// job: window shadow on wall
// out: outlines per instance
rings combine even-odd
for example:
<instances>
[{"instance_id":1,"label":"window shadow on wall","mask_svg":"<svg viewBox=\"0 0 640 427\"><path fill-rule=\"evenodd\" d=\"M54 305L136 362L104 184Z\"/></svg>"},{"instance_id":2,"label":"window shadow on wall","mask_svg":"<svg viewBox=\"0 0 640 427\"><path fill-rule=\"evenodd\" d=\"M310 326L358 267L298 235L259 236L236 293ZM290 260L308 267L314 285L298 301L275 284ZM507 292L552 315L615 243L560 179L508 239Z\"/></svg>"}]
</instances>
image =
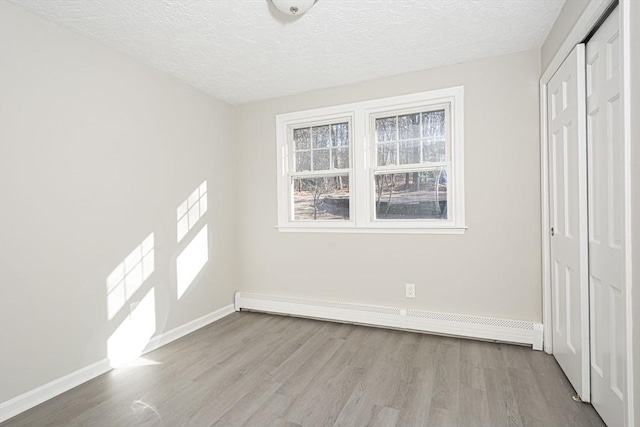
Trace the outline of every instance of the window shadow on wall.
<instances>
[{"instance_id":1,"label":"window shadow on wall","mask_svg":"<svg viewBox=\"0 0 640 427\"><path fill-rule=\"evenodd\" d=\"M177 292L177 298L180 300L187 290L194 282L209 260L208 243L208 226L205 224L195 237L189 243L183 251L178 256L176 260Z\"/></svg>"},{"instance_id":2,"label":"window shadow on wall","mask_svg":"<svg viewBox=\"0 0 640 427\"><path fill-rule=\"evenodd\" d=\"M124 318L107 340L107 355L112 367L117 367L137 357L141 354L156 330L156 310L155 291L153 287L149 289L144 285L155 269L154 233L151 233L138 245L125 258L107 277L107 314L109 322L116 323L120 318Z\"/></svg>"},{"instance_id":3,"label":"window shadow on wall","mask_svg":"<svg viewBox=\"0 0 640 427\"><path fill-rule=\"evenodd\" d=\"M184 247L176 258L176 296L179 301L191 286L196 282L209 259L209 249L208 226L206 222ZM177 209L177 244L181 242L197 224L202 222L208 207L207 180L204 180Z\"/></svg>"},{"instance_id":4,"label":"window shadow on wall","mask_svg":"<svg viewBox=\"0 0 640 427\"><path fill-rule=\"evenodd\" d=\"M109 336L106 343L107 355L112 367L129 366L148 366L158 363L153 360L138 358L145 352L157 330L158 311L157 299L160 295L148 280L156 268L155 237L153 231L133 249L113 270L107 277L106 282L108 332ZM198 282L203 271L209 260L209 245L208 226L202 218L207 211L207 182L203 181L177 209L177 218L176 227L177 233L178 255L172 259L170 268L162 270L175 275L176 283L175 299L180 300ZM199 229L195 226L204 223ZM136 360L143 360L137 365Z\"/></svg>"}]
</instances>

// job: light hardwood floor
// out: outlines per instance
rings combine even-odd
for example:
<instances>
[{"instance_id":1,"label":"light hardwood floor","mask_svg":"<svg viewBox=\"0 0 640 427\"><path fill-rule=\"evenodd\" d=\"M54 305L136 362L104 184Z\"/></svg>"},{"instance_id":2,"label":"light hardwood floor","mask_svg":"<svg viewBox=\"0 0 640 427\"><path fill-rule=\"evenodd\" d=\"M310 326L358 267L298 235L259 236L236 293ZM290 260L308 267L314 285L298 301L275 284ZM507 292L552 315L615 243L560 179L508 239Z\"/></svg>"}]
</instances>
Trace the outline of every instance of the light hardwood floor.
<instances>
[{"instance_id":1,"label":"light hardwood floor","mask_svg":"<svg viewBox=\"0 0 640 427\"><path fill-rule=\"evenodd\" d=\"M552 356L523 347L248 312L233 314L145 356L147 366L128 366L114 370L3 423L1 427L36 426L315 426L558 426L604 426L592 406L572 401L573 390Z\"/></svg>"}]
</instances>

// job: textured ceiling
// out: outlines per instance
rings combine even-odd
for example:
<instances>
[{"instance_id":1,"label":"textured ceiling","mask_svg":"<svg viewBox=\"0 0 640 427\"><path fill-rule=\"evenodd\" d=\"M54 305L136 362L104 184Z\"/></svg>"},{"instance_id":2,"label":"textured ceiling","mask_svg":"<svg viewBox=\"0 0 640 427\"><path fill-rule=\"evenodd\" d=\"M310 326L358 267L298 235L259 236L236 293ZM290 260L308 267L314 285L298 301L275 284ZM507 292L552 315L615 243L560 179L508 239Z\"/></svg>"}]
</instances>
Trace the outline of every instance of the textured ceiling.
<instances>
[{"instance_id":1,"label":"textured ceiling","mask_svg":"<svg viewBox=\"0 0 640 427\"><path fill-rule=\"evenodd\" d=\"M294 17L283 15L267 0L10 0L16 4L179 78L216 97L233 104L269 98L420 70L495 55L541 47L565 0L319 0L305 15Z\"/></svg>"}]
</instances>

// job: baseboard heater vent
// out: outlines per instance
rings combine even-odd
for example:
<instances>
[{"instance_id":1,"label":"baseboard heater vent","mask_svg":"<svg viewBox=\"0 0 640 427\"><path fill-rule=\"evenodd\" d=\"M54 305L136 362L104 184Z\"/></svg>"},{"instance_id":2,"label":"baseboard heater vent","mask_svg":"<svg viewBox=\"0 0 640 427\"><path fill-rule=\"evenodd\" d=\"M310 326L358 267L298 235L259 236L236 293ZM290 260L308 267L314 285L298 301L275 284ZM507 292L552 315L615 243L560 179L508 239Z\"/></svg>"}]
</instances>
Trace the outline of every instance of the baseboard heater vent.
<instances>
[{"instance_id":1,"label":"baseboard heater vent","mask_svg":"<svg viewBox=\"0 0 640 427\"><path fill-rule=\"evenodd\" d=\"M541 323L526 321L446 313L362 304L327 301L240 292L235 294L235 311L243 309L296 316L376 326L403 329L472 338L529 345L535 350L542 350L543 329Z\"/></svg>"}]
</instances>

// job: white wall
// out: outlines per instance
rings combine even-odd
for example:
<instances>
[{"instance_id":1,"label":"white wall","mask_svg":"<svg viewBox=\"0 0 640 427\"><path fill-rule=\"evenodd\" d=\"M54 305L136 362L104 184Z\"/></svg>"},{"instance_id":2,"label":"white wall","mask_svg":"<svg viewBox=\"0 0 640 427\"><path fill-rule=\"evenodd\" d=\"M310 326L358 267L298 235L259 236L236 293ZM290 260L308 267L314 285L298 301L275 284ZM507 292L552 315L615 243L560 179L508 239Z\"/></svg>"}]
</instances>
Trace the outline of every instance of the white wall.
<instances>
[{"instance_id":1,"label":"white wall","mask_svg":"<svg viewBox=\"0 0 640 427\"><path fill-rule=\"evenodd\" d=\"M235 190L232 185L231 107L193 89L179 81L0 0L0 256L0 371L0 402L107 357L107 339L126 317L128 305L112 320L107 320L106 277L149 233L155 233L155 270L130 302L138 301L149 289L155 289L154 312L156 334L167 331L231 303L235 282ZM176 257L205 222L209 231L209 260L202 273L179 301L176 297ZM181 244L176 244L176 208L205 178L209 185L209 212Z\"/></svg>"},{"instance_id":2,"label":"white wall","mask_svg":"<svg viewBox=\"0 0 640 427\"><path fill-rule=\"evenodd\" d=\"M234 109L234 140L238 150L236 158L239 232L239 290L262 293L416 308L537 321L541 320L540 204L538 91L540 52L535 50L351 85L243 105ZM273 227L277 224L275 114L454 86L465 86L465 178L467 233L461 236L417 235L282 233ZM416 299L405 299L403 287L406 282L416 283Z\"/></svg>"}]
</instances>

